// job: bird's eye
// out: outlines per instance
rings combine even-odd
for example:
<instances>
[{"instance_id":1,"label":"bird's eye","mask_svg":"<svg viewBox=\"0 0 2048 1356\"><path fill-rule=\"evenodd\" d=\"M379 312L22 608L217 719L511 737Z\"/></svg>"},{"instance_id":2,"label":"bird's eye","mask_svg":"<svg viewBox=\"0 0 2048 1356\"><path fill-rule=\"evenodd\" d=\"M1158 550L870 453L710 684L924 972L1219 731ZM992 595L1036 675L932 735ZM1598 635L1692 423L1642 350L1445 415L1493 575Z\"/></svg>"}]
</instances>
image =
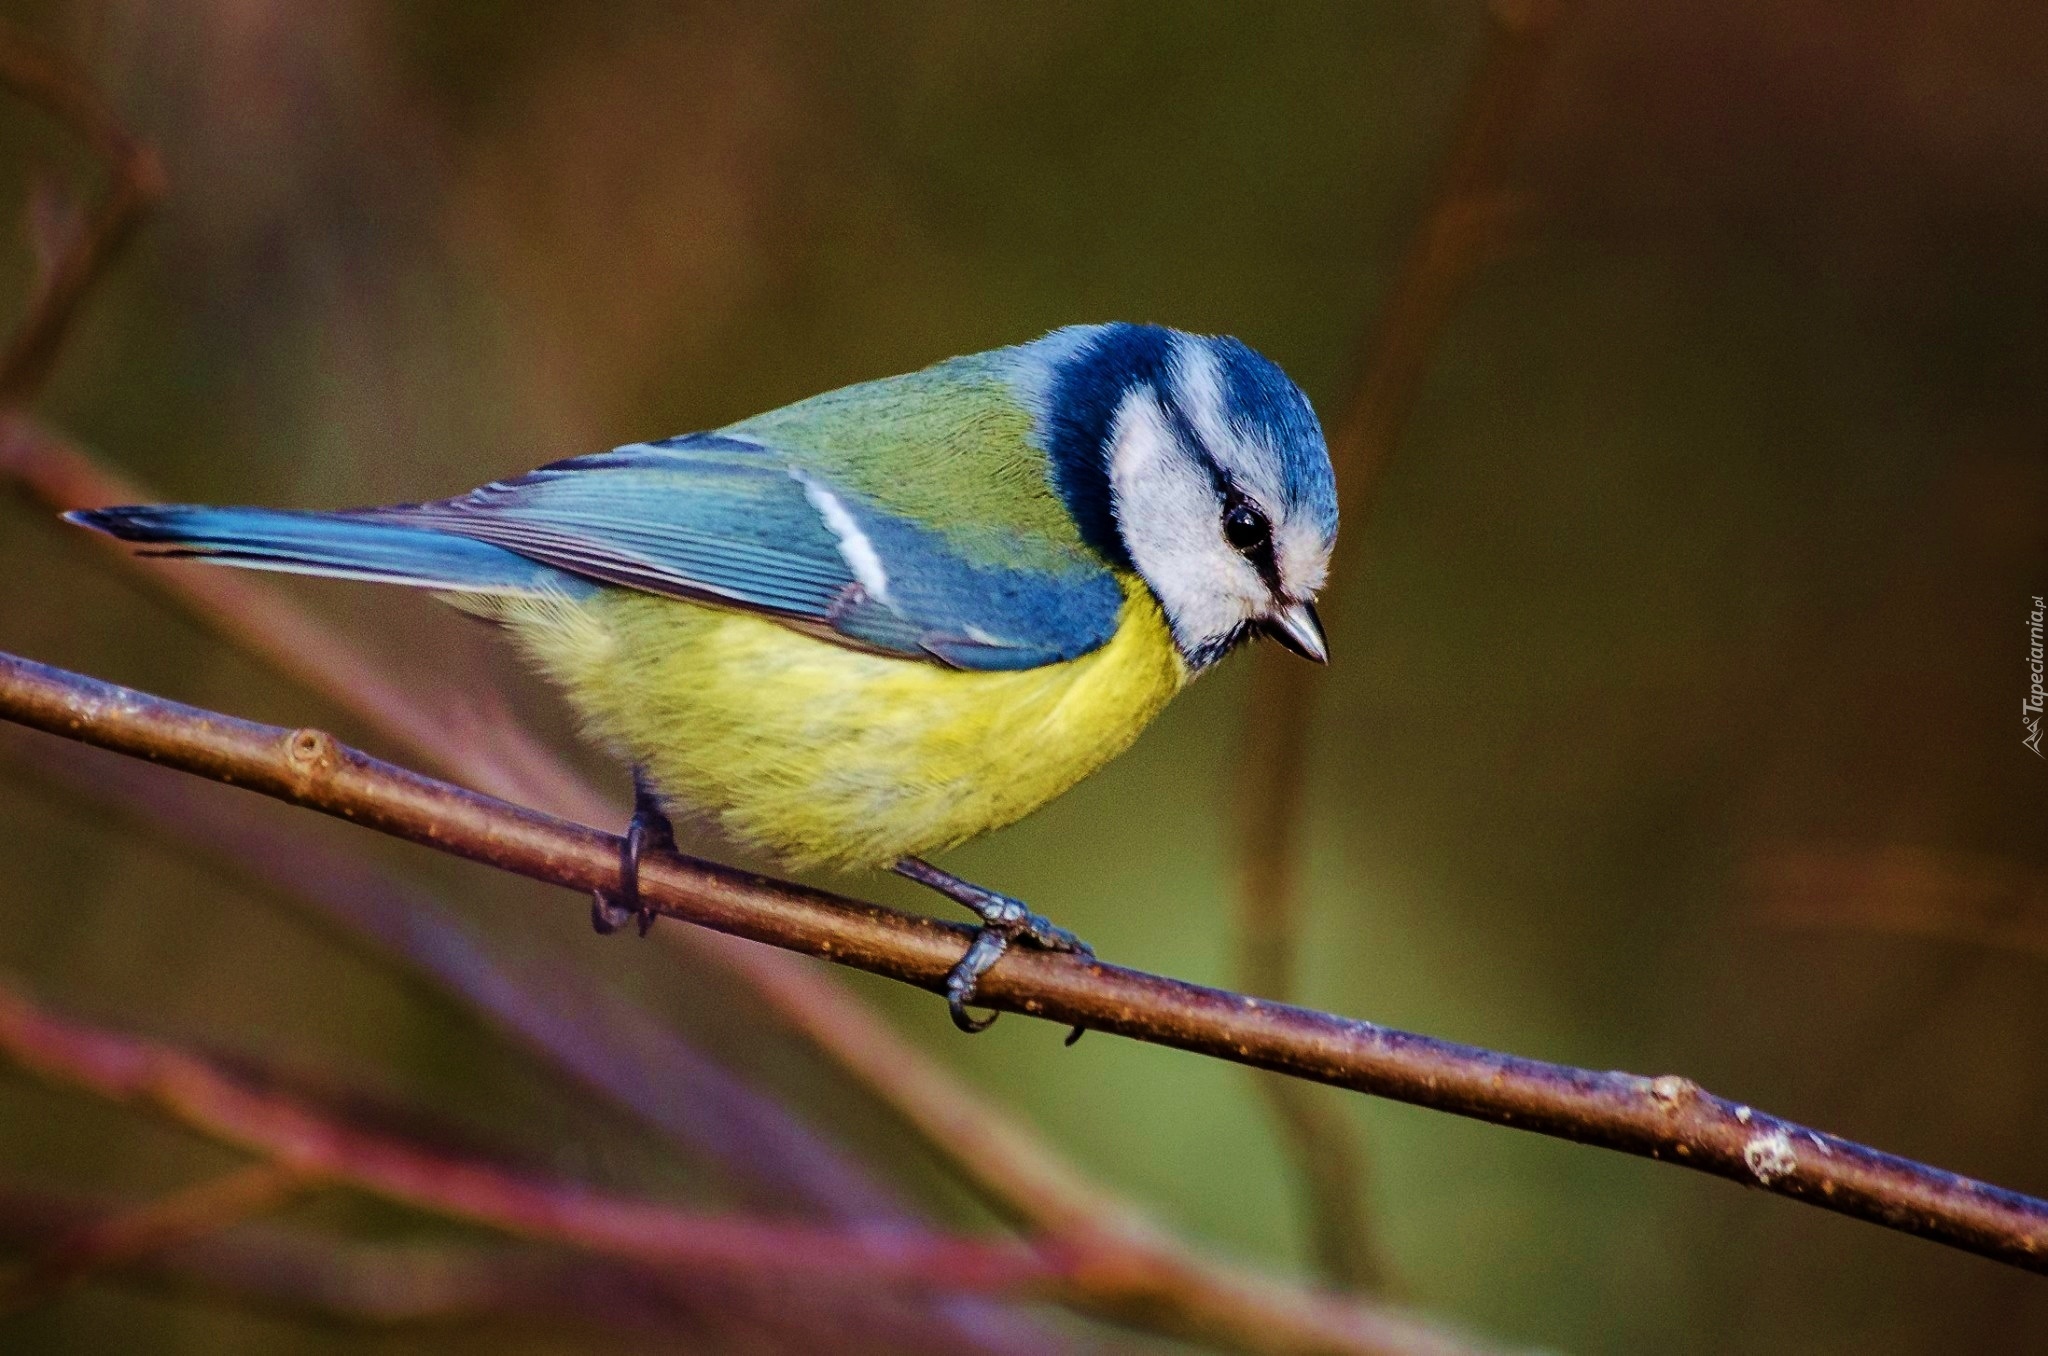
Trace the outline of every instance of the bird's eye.
<instances>
[{"instance_id":1,"label":"bird's eye","mask_svg":"<svg viewBox=\"0 0 2048 1356\"><path fill-rule=\"evenodd\" d=\"M1252 555L1270 544L1270 523L1256 507L1245 501L1239 500L1227 508L1223 520L1223 532L1228 543L1241 554Z\"/></svg>"}]
</instances>

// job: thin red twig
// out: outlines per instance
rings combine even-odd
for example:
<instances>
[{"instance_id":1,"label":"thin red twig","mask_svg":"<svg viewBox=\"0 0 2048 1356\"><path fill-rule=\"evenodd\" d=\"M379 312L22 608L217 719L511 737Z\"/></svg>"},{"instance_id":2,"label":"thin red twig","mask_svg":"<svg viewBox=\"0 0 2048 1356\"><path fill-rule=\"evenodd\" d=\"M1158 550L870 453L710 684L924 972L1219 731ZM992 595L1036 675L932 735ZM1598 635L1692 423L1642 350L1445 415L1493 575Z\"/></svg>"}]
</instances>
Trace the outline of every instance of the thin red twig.
<instances>
[{"instance_id":1,"label":"thin red twig","mask_svg":"<svg viewBox=\"0 0 2048 1356\"><path fill-rule=\"evenodd\" d=\"M537 1327L588 1336L594 1333L661 1337L688 1350L821 1350L856 1356L894 1356L906 1350L933 1350L930 1324L907 1323L874 1308L869 1290L817 1281L798 1289L779 1276L703 1271L657 1274L611 1257L511 1243L374 1243L304 1228L255 1223L224 1234L178 1240L156 1251L111 1261L94 1278L302 1317L370 1332L400 1328L506 1326L528 1335ZM0 1187L0 1247L33 1245L54 1235L89 1231L124 1213L118 1205Z\"/></svg>"},{"instance_id":2,"label":"thin red twig","mask_svg":"<svg viewBox=\"0 0 2048 1356\"><path fill-rule=\"evenodd\" d=\"M59 1017L0 984L0 1053L39 1075L124 1103L142 1103L203 1134L265 1156L283 1174L347 1184L397 1202L502 1230L516 1236L565 1244L660 1268L708 1268L857 1278L870 1283L953 1290L1025 1293L1053 1285L1058 1272L1043 1256L1013 1244L943 1237L921 1230L859 1230L696 1213L592 1190L574 1183L513 1173L480 1160L458 1158L331 1118L274 1089L255 1087L196 1054Z\"/></svg>"},{"instance_id":3,"label":"thin red twig","mask_svg":"<svg viewBox=\"0 0 2048 1356\"><path fill-rule=\"evenodd\" d=\"M0 1317L40 1304L99 1270L126 1266L154 1253L219 1232L252 1217L274 1211L318 1183L315 1178L297 1168L263 1161L129 1209L115 1211L61 1233L25 1270L0 1288Z\"/></svg>"},{"instance_id":4,"label":"thin red twig","mask_svg":"<svg viewBox=\"0 0 2048 1356\"><path fill-rule=\"evenodd\" d=\"M458 1157L337 1119L272 1087L260 1086L188 1051L59 1016L0 983L0 1055L42 1077L124 1103L141 1104L203 1134L264 1156L283 1170L530 1239L594 1252L690 1279L712 1272L799 1278L918 1290L1046 1298L1110 1317L1131 1317L1119 1302L1132 1260L1105 1248L1038 1247L945 1236L914 1228L816 1226L684 1211ZM1396 1356L1470 1356L1472 1348L1418 1323L1361 1311L1308 1297L1301 1302L1320 1337L1288 1349Z\"/></svg>"}]
</instances>

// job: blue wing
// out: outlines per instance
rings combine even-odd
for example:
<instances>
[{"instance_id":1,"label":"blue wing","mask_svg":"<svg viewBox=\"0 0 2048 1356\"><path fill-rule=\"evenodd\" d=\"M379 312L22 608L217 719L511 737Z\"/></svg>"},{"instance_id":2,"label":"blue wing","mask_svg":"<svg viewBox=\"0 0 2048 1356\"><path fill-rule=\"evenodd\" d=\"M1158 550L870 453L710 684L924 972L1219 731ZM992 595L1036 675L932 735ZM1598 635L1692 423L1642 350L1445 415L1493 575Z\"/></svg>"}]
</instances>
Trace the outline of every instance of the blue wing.
<instances>
[{"instance_id":1,"label":"blue wing","mask_svg":"<svg viewBox=\"0 0 2048 1356\"><path fill-rule=\"evenodd\" d=\"M981 551L971 560L940 533L831 478L810 459L749 437L708 432L571 459L448 500L334 512L172 505L81 511L71 519L166 554L259 568L485 593L580 592L604 584L756 611L858 647L975 670L1024 669L1075 658L1104 645L1116 628L1124 596L1112 572L1089 556L1019 551L1022 560L992 564Z\"/></svg>"},{"instance_id":2,"label":"blue wing","mask_svg":"<svg viewBox=\"0 0 2048 1356\"><path fill-rule=\"evenodd\" d=\"M762 612L824 630L860 646L975 669L1022 669L1074 658L1104 644L1115 629L1123 595L1110 571L1078 559L1066 570L970 563L942 535L799 466L767 444L725 434L698 434L567 460L447 501L350 512L355 521L419 528L489 544L577 576L604 583Z\"/></svg>"}]
</instances>

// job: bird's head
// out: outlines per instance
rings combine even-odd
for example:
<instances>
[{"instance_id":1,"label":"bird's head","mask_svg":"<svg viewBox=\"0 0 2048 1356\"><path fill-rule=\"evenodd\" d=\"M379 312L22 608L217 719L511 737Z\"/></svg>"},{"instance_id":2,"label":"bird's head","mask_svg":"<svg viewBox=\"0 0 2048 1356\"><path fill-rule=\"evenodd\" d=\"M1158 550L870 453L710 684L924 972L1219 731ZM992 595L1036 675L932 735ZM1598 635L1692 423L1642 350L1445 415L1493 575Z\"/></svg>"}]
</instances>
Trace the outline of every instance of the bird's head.
<instances>
[{"instance_id":1,"label":"bird's head","mask_svg":"<svg viewBox=\"0 0 2048 1356\"><path fill-rule=\"evenodd\" d=\"M1198 336L1155 326L1116 324L1061 330L1042 341L1054 354L1042 410L1056 485L1090 545L1142 578L1160 603L1183 657L1198 672L1260 630L1306 658L1327 663L1326 641L1312 604L1327 575L1338 515L1333 473L1319 423L1306 397L1277 366L1234 338Z\"/></svg>"}]
</instances>

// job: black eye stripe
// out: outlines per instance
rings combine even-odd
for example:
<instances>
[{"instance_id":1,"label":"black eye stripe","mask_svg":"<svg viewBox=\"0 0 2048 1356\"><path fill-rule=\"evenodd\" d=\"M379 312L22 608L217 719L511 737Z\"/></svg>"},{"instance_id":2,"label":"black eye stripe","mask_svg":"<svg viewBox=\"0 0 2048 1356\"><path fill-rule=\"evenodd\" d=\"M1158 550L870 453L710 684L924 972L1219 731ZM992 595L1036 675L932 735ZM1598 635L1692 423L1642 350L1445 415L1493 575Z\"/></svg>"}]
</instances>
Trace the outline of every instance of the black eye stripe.
<instances>
[{"instance_id":1,"label":"black eye stripe","mask_svg":"<svg viewBox=\"0 0 2048 1356\"><path fill-rule=\"evenodd\" d=\"M1283 593L1271 532L1271 521L1260 507L1237 486L1233 477L1200 443L1184 415L1168 393L1162 392L1161 402L1170 422L1211 478L1222 505L1222 528L1226 541L1252 565L1263 583L1275 596ZM1247 512L1256 523L1248 523L1242 544L1231 534L1231 520L1241 511Z\"/></svg>"}]
</instances>

